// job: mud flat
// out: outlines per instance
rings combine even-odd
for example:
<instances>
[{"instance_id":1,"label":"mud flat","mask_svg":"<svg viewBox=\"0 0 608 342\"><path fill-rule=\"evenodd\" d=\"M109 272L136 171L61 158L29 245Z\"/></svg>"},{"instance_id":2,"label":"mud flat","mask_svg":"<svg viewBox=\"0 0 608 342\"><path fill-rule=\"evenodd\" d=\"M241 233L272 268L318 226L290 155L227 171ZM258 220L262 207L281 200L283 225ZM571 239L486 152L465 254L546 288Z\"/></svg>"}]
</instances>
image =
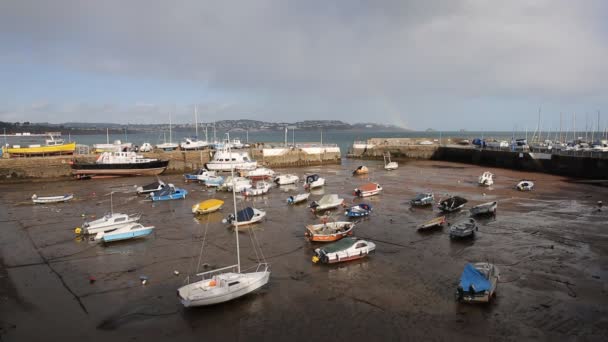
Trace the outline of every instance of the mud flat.
<instances>
[{"instance_id":1,"label":"mud flat","mask_svg":"<svg viewBox=\"0 0 608 342\"><path fill-rule=\"evenodd\" d=\"M336 339L378 341L415 340L485 341L490 340L578 340L605 341L608 336L608 210L597 211L597 200L608 203L608 188L577 184L558 176L489 168L496 175L494 188L477 187L476 179L485 169L472 165L435 161L402 162L398 170L386 172L378 161L345 160L344 164L284 170L295 173L316 172L327 178L327 186L310 197L317 200L323 193L338 193L353 203L352 189L371 179L386 188L381 195L366 200L374 206L374 215L358 224L354 234L377 242L377 252L366 259L328 267L310 263L314 245L304 241L304 224L318 221L304 206L286 206L285 197L302 189L273 188L267 196L237 200L240 209L248 204L268 211L268 219L254 228L267 260L273 265L270 283L260 291L224 305L184 310L176 295L176 289L184 283L186 275L196 271L204 230L208 230L200 269L234 264L234 234L220 221L232 208L231 194L210 192L194 183L185 184L177 174L163 178L191 191L187 199L154 204L134 195L134 185L150 182L150 178L137 178L4 184L0 196L0 337L2 341L103 341L164 340L181 341L220 340L324 341ZM468 198L467 207L492 200L499 201L498 216L479 220L480 229L475 240L450 242L446 228L422 235L415 230L417 224L439 214L436 209L411 209L407 202L416 192L431 190L439 197L449 192ZM85 217L100 216L109 209L109 191L114 191L115 210L144 213L142 222L157 226L155 233L145 239L105 246L77 238L72 231ZM483 260L498 264L502 274L495 301L489 305L472 306L456 303L454 293L465 262ZM193 217L189 209L196 201L214 197L227 201L223 211L198 220ZM31 205L29 196L74 192L75 201L56 205ZM246 265L255 263L249 232L241 232L241 255ZM523 194L512 189L521 178L531 178L538 190ZM351 176L351 171L362 162L372 171L364 178ZM466 211L449 215L450 222L466 217ZM148 284L142 286L139 276L148 276Z\"/></svg>"}]
</instances>

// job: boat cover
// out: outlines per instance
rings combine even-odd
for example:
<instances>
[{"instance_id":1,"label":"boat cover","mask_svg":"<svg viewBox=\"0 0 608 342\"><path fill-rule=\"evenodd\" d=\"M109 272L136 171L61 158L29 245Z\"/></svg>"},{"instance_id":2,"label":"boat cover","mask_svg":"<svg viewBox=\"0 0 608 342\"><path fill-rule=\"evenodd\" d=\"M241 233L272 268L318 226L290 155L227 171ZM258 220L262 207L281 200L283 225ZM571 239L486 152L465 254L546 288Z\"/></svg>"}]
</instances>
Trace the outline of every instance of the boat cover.
<instances>
[{"instance_id":1,"label":"boat cover","mask_svg":"<svg viewBox=\"0 0 608 342\"><path fill-rule=\"evenodd\" d=\"M356 190L358 190L362 192L365 192L377 190L379 186L379 184L375 183L368 183L361 186Z\"/></svg>"},{"instance_id":2,"label":"boat cover","mask_svg":"<svg viewBox=\"0 0 608 342\"><path fill-rule=\"evenodd\" d=\"M329 195L325 195L317 202L319 206L331 205L341 201L337 194L327 194Z\"/></svg>"},{"instance_id":3,"label":"boat cover","mask_svg":"<svg viewBox=\"0 0 608 342\"><path fill-rule=\"evenodd\" d=\"M159 182L156 182L149 184L142 187L143 190L145 191L150 190L154 190L159 188L160 185L161 187L161 183ZM162 183L163 187L164 185L164 183Z\"/></svg>"},{"instance_id":4,"label":"boat cover","mask_svg":"<svg viewBox=\"0 0 608 342\"><path fill-rule=\"evenodd\" d=\"M358 205L358 207L364 210L370 211L372 210L372 206L370 204L362 203Z\"/></svg>"},{"instance_id":5,"label":"boat cover","mask_svg":"<svg viewBox=\"0 0 608 342\"><path fill-rule=\"evenodd\" d=\"M237 221L240 222L244 222L249 221L253 218L254 214L254 212L253 208L249 207L246 208L242 210L237 213Z\"/></svg>"},{"instance_id":6,"label":"boat cover","mask_svg":"<svg viewBox=\"0 0 608 342\"><path fill-rule=\"evenodd\" d=\"M312 174L314 175L310 175L306 177L306 183L309 184L313 182L318 180L319 179L319 175L317 174Z\"/></svg>"},{"instance_id":7,"label":"boat cover","mask_svg":"<svg viewBox=\"0 0 608 342\"><path fill-rule=\"evenodd\" d=\"M472 287L476 293L485 291L491 289L491 284L489 280L485 278L485 276L471 264L467 263L463 271L459 285L464 291L468 291Z\"/></svg>"},{"instance_id":8,"label":"boat cover","mask_svg":"<svg viewBox=\"0 0 608 342\"><path fill-rule=\"evenodd\" d=\"M321 248L319 249L322 251L326 253L333 253L347 249L357 242L357 238L355 237L346 237L342 239Z\"/></svg>"},{"instance_id":9,"label":"boat cover","mask_svg":"<svg viewBox=\"0 0 608 342\"><path fill-rule=\"evenodd\" d=\"M467 203L467 200L463 198L458 196L454 196L442 201L441 202L442 205L448 208L455 208L465 203Z\"/></svg>"}]
</instances>

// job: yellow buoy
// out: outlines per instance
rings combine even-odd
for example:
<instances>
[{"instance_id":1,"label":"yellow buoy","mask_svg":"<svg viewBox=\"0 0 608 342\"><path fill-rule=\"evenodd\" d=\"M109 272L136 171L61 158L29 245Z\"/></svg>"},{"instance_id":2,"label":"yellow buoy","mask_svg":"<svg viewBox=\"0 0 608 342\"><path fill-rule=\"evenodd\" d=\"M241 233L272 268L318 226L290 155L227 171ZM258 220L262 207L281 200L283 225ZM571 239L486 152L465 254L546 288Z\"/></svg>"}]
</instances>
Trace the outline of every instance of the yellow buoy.
<instances>
[{"instance_id":1,"label":"yellow buoy","mask_svg":"<svg viewBox=\"0 0 608 342\"><path fill-rule=\"evenodd\" d=\"M312 262L315 263L316 263L320 260L318 256L317 257L316 255L312 257Z\"/></svg>"},{"instance_id":2,"label":"yellow buoy","mask_svg":"<svg viewBox=\"0 0 608 342\"><path fill-rule=\"evenodd\" d=\"M80 227L76 227L74 231L76 235L77 234L81 234L82 233L82 229Z\"/></svg>"}]
</instances>

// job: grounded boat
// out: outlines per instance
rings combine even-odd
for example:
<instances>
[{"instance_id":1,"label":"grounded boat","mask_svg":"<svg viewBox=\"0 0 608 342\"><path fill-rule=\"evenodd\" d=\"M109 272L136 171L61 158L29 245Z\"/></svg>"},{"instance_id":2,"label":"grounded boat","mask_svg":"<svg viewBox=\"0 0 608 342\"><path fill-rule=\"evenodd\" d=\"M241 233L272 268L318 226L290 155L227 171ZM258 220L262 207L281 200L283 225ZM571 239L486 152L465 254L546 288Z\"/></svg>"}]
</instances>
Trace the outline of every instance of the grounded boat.
<instances>
[{"instance_id":1,"label":"grounded boat","mask_svg":"<svg viewBox=\"0 0 608 342\"><path fill-rule=\"evenodd\" d=\"M221 209L224 203L224 201L216 199L210 199L208 200L202 201L192 206L192 213L195 214L206 214L217 211Z\"/></svg>"},{"instance_id":2,"label":"grounded boat","mask_svg":"<svg viewBox=\"0 0 608 342\"><path fill-rule=\"evenodd\" d=\"M153 226L144 226L138 223L133 223L128 225L127 225L108 232L100 232L95 236L95 240L101 240L106 243L137 238L144 237L152 233L155 227Z\"/></svg>"},{"instance_id":3,"label":"grounded boat","mask_svg":"<svg viewBox=\"0 0 608 342\"><path fill-rule=\"evenodd\" d=\"M171 114L169 117L169 142L165 141L161 144L159 144L155 147L164 151L173 151L177 149L179 145L178 144L173 142L172 137L172 127Z\"/></svg>"},{"instance_id":4,"label":"grounded boat","mask_svg":"<svg viewBox=\"0 0 608 342\"><path fill-rule=\"evenodd\" d=\"M203 141L198 139L198 121L197 106L194 107L195 127L195 137L188 137L184 138L184 140L180 145L180 149L185 150L200 150L205 148L209 146L209 144L207 141Z\"/></svg>"},{"instance_id":5,"label":"grounded boat","mask_svg":"<svg viewBox=\"0 0 608 342\"><path fill-rule=\"evenodd\" d=\"M96 220L90 221L86 221L82 226L82 230L83 234L98 234L96 233L111 231L139 221L141 217L141 214L127 214L117 213L111 212Z\"/></svg>"},{"instance_id":6,"label":"grounded boat","mask_svg":"<svg viewBox=\"0 0 608 342\"><path fill-rule=\"evenodd\" d=\"M532 181L522 180L516 185L516 189L520 191L532 191L534 188L534 184Z\"/></svg>"},{"instance_id":7,"label":"grounded boat","mask_svg":"<svg viewBox=\"0 0 608 342\"><path fill-rule=\"evenodd\" d=\"M494 175L491 173L487 171L480 176L478 180L478 184L481 186L490 186L494 184L493 177Z\"/></svg>"},{"instance_id":8,"label":"grounded boat","mask_svg":"<svg viewBox=\"0 0 608 342\"><path fill-rule=\"evenodd\" d=\"M221 186L218 187L217 191L232 191L234 186L235 192L241 192L252 187L252 183L251 180L244 177L236 177L228 176Z\"/></svg>"},{"instance_id":9,"label":"grounded boat","mask_svg":"<svg viewBox=\"0 0 608 342\"><path fill-rule=\"evenodd\" d=\"M457 196L453 196L453 197L448 198L439 202L438 207L441 210L447 212L452 212L461 209L468 201L465 199L461 197Z\"/></svg>"},{"instance_id":10,"label":"grounded boat","mask_svg":"<svg viewBox=\"0 0 608 342\"><path fill-rule=\"evenodd\" d=\"M61 139L55 139L53 135L49 135L49 139L46 139L44 145L36 144L32 144L27 147L21 147L21 145L15 145L5 148L4 152L8 153L11 157L30 156L66 155L70 155L73 154L76 148L76 142L66 143Z\"/></svg>"},{"instance_id":11,"label":"grounded boat","mask_svg":"<svg viewBox=\"0 0 608 342\"><path fill-rule=\"evenodd\" d=\"M462 302L477 303L489 303L496 293L498 281L500 276L498 267L492 264L484 262L479 262L474 264L468 263L466 264L461 277L456 293L457 300Z\"/></svg>"},{"instance_id":12,"label":"grounded boat","mask_svg":"<svg viewBox=\"0 0 608 342\"><path fill-rule=\"evenodd\" d=\"M315 249L315 254L312 258L312 262L315 263L321 262L322 263L329 264L354 260L363 258L375 250L376 246L375 243L364 240L360 240L355 237L347 237L328 245Z\"/></svg>"},{"instance_id":13,"label":"grounded boat","mask_svg":"<svg viewBox=\"0 0 608 342\"><path fill-rule=\"evenodd\" d=\"M157 182L155 182L142 186L138 187L136 191L138 195L143 194L147 194L147 193L159 191L166 187L166 182L165 184L162 180L158 179Z\"/></svg>"},{"instance_id":14,"label":"grounded boat","mask_svg":"<svg viewBox=\"0 0 608 342\"><path fill-rule=\"evenodd\" d=\"M303 194L298 194L294 196L289 196L287 199L287 204L293 205L304 202L309 198L310 194L311 193L301 193Z\"/></svg>"},{"instance_id":15,"label":"grounded boat","mask_svg":"<svg viewBox=\"0 0 608 342\"><path fill-rule=\"evenodd\" d=\"M443 226L447 221L445 216L440 216L427 221L418 226L417 230L420 231L424 231L439 227L443 227Z\"/></svg>"},{"instance_id":16,"label":"grounded boat","mask_svg":"<svg viewBox=\"0 0 608 342\"><path fill-rule=\"evenodd\" d=\"M211 161L206 164L207 169L213 171L249 170L253 170L257 168L257 161L251 160L247 152L232 152L229 146L224 146L222 149L215 152ZM229 136L227 132L228 139L229 141Z\"/></svg>"},{"instance_id":17,"label":"grounded boat","mask_svg":"<svg viewBox=\"0 0 608 342\"><path fill-rule=\"evenodd\" d=\"M484 203L473 207L470 209L470 213L472 216L483 215L491 214L495 214L497 209L497 202L495 201L493 202Z\"/></svg>"},{"instance_id":18,"label":"grounded boat","mask_svg":"<svg viewBox=\"0 0 608 342\"><path fill-rule=\"evenodd\" d=\"M275 173L274 171L268 168L261 167L253 170L247 171L241 171L239 176L248 178L252 180L263 180L274 177Z\"/></svg>"},{"instance_id":19,"label":"grounded boat","mask_svg":"<svg viewBox=\"0 0 608 342\"><path fill-rule=\"evenodd\" d=\"M224 178L221 176L208 176L204 182L204 184L208 187L221 187L224 182Z\"/></svg>"},{"instance_id":20,"label":"grounded boat","mask_svg":"<svg viewBox=\"0 0 608 342\"><path fill-rule=\"evenodd\" d=\"M231 214L226 218L226 222L230 224L235 227L247 225L259 222L266 216L266 212L262 210L254 208L248 207L235 214Z\"/></svg>"},{"instance_id":21,"label":"grounded boat","mask_svg":"<svg viewBox=\"0 0 608 342\"><path fill-rule=\"evenodd\" d=\"M431 205L433 204L435 199L433 193L420 193L415 196L410 202L411 205L420 207L424 206Z\"/></svg>"},{"instance_id":22,"label":"grounded boat","mask_svg":"<svg viewBox=\"0 0 608 342\"><path fill-rule=\"evenodd\" d=\"M449 233L451 239L460 238L473 237L478 229L477 223L473 218L469 218L464 220L450 226Z\"/></svg>"},{"instance_id":23,"label":"grounded boat","mask_svg":"<svg viewBox=\"0 0 608 342\"><path fill-rule=\"evenodd\" d=\"M325 185L325 179L321 177L317 174L314 174L306 176L304 184L304 188L307 189L312 189L320 187Z\"/></svg>"},{"instance_id":24,"label":"grounded boat","mask_svg":"<svg viewBox=\"0 0 608 342\"><path fill-rule=\"evenodd\" d=\"M195 173L188 174L184 174L184 177L186 182L191 181L195 181L204 182L211 177L217 176L215 171L209 171L203 168L198 169Z\"/></svg>"},{"instance_id":25,"label":"grounded boat","mask_svg":"<svg viewBox=\"0 0 608 342\"><path fill-rule=\"evenodd\" d=\"M274 178L274 182L278 185L283 185L294 184L298 182L299 178L297 175L291 174L284 174L282 175L277 176Z\"/></svg>"},{"instance_id":26,"label":"grounded boat","mask_svg":"<svg viewBox=\"0 0 608 342\"><path fill-rule=\"evenodd\" d=\"M317 212L336 208L344 203L344 198L339 198L337 194L329 194L324 196L318 201L313 201L309 206L312 210Z\"/></svg>"},{"instance_id":27,"label":"grounded boat","mask_svg":"<svg viewBox=\"0 0 608 342\"><path fill-rule=\"evenodd\" d=\"M337 221L335 222L327 222L320 224L307 225L306 228L305 236L309 241L318 242L328 242L335 241L339 240L348 235L352 235L352 231L355 225L354 222Z\"/></svg>"},{"instance_id":28,"label":"grounded boat","mask_svg":"<svg viewBox=\"0 0 608 342\"><path fill-rule=\"evenodd\" d=\"M345 215L348 217L362 217L369 216L372 211L372 206L369 204L362 203L357 205L356 205L349 208L345 211Z\"/></svg>"},{"instance_id":29,"label":"grounded boat","mask_svg":"<svg viewBox=\"0 0 608 342\"><path fill-rule=\"evenodd\" d=\"M384 169L388 171L394 170L398 168L398 163L396 162L392 162L390 157L390 153L383 155L385 166L384 164ZM388 159L388 163L387 161Z\"/></svg>"},{"instance_id":30,"label":"grounded boat","mask_svg":"<svg viewBox=\"0 0 608 342\"><path fill-rule=\"evenodd\" d=\"M353 175L360 175L367 174L369 173L369 169L365 166L364 167L363 165L358 167L353 171Z\"/></svg>"},{"instance_id":31,"label":"grounded boat","mask_svg":"<svg viewBox=\"0 0 608 342\"><path fill-rule=\"evenodd\" d=\"M71 164L73 174L79 176L124 176L147 175L158 175L164 172L169 164L168 160L163 161L156 159L146 158L133 152L104 152L98 157L94 163L88 162L80 162L76 161Z\"/></svg>"},{"instance_id":32,"label":"grounded boat","mask_svg":"<svg viewBox=\"0 0 608 342\"><path fill-rule=\"evenodd\" d=\"M254 187L245 190L241 193L245 196L257 196L266 194L270 190L271 186L269 183L262 181L256 183Z\"/></svg>"},{"instance_id":33,"label":"grounded boat","mask_svg":"<svg viewBox=\"0 0 608 342\"><path fill-rule=\"evenodd\" d=\"M31 197L33 203L38 204L51 203L66 202L74 198L73 194L68 194L60 196L48 196L40 197L35 194Z\"/></svg>"},{"instance_id":34,"label":"grounded boat","mask_svg":"<svg viewBox=\"0 0 608 342\"><path fill-rule=\"evenodd\" d=\"M149 196L152 201L159 201L179 199L185 199L186 195L189 194L187 190L181 188L177 188L172 184L167 184L169 185L157 193L151 192Z\"/></svg>"},{"instance_id":35,"label":"grounded boat","mask_svg":"<svg viewBox=\"0 0 608 342\"><path fill-rule=\"evenodd\" d=\"M367 183L355 189L353 194L358 197L368 197L376 195L380 193L383 189L378 183Z\"/></svg>"}]
</instances>

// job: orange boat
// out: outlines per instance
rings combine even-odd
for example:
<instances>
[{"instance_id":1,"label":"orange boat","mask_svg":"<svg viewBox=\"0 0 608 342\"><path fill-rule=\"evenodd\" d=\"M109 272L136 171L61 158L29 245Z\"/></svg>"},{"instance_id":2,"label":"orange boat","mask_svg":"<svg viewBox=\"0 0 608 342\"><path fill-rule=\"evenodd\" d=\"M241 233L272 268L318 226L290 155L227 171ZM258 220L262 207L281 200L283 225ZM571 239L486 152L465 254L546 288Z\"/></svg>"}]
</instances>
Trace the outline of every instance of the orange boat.
<instances>
[{"instance_id":1,"label":"orange boat","mask_svg":"<svg viewBox=\"0 0 608 342\"><path fill-rule=\"evenodd\" d=\"M320 224L310 225L306 226L307 231L305 232L305 236L309 241L320 242L330 242L339 240L348 235L352 235L352 231L355 225L355 222L340 221L335 222L328 222Z\"/></svg>"},{"instance_id":2,"label":"orange boat","mask_svg":"<svg viewBox=\"0 0 608 342\"><path fill-rule=\"evenodd\" d=\"M354 189L354 195L360 197L367 197L371 196L376 195L382 191L384 189L377 183L368 183L363 185L358 188Z\"/></svg>"}]
</instances>

